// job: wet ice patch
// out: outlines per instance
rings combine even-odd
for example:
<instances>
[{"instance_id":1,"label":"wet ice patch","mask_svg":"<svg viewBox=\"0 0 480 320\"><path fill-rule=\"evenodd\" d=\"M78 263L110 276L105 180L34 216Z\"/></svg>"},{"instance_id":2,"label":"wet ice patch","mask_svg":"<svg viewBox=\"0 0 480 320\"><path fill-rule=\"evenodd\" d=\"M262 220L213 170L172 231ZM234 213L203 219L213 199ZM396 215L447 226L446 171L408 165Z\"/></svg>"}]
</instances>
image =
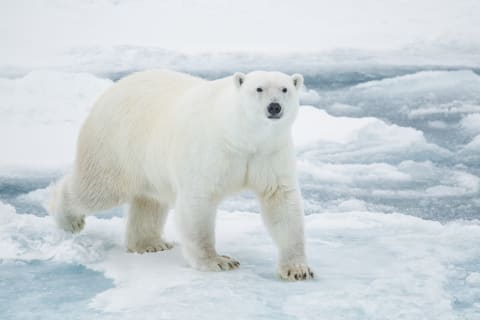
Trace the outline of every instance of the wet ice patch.
<instances>
[{"instance_id":1,"label":"wet ice patch","mask_svg":"<svg viewBox=\"0 0 480 320\"><path fill-rule=\"evenodd\" d=\"M12 260L0 260L0 299L1 303L0 312L1 319L36 319L40 314L43 319L62 320L67 314L70 319L91 318L100 318L102 313L88 308L89 301L99 292L109 288L113 285L110 280L105 278L101 273L90 270L81 265L34 260L30 261Z\"/></svg>"}]
</instances>

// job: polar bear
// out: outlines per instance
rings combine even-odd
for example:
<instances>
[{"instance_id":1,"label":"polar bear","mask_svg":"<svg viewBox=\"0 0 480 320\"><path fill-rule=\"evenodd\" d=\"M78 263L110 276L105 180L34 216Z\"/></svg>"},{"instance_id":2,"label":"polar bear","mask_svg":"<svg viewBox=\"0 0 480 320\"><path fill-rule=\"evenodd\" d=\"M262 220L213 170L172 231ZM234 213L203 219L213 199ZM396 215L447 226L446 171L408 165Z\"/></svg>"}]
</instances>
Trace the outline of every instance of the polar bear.
<instances>
[{"instance_id":1,"label":"polar bear","mask_svg":"<svg viewBox=\"0 0 480 320\"><path fill-rule=\"evenodd\" d=\"M85 226L85 215L129 202L126 232L127 249L132 252L153 252L169 249L173 246L163 240L162 231L169 208L173 208L183 254L188 263L197 270L214 271L237 269L239 261L216 252L214 231L216 207L223 198L243 189L253 190L260 200L263 220L279 251L278 274L282 280L299 280L313 278L313 273L306 263L304 243L303 209L295 170L295 154L291 137L291 127L299 108L298 90L303 84L303 77L297 73L291 76L278 72L255 71L247 74L236 73L232 76L212 81L177 72L162 70L137 72L117 82L98 99L80 131L73 173L58 182L51 201L50 212L61 229L77 233Z\"/></svg>"}]
</instances>

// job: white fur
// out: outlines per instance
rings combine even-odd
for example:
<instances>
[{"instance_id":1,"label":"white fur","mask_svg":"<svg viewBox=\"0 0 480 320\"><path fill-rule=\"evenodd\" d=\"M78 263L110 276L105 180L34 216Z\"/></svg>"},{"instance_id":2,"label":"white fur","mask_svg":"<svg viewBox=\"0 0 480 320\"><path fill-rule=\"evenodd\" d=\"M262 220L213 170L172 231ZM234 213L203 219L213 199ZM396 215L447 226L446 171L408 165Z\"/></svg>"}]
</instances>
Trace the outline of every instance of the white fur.
<instances>
[{"instance_id":1,"label":"white fur","mask_svg":"<svg viewBox=\"0 0 480 320\"><path fill-rule=\"evenodd\" d=\"M304 248L303 211L295 170L295 161L290 129L298 110L298 89L304 83L301 75L290 76L276 72L253 72L246 75L238 73L231 77L210 81L171 71L147 71L131 75L115 84L97 100L79 135L74 173L60 181L52 201L51 212L61 228L76 233L83 228L85 215L125 203L131 203L127 226L127 247L129 251L146 252L168 249L172 246L162 239L162 230L168 209L174 206L184 256L191 266L201 270L224 270L237 268L239 264L236 260L216 253L214 231L216 207L224 197L246 188L254 190L260 199L264 221L279 250L279 274L282 279L293 280L311 278L313 274L306 264ZM280 103L283 111L282 119L268 119L266 107L272 102ZM259 86L263 92L256 92Z\"/></svg>"}]
</instances>

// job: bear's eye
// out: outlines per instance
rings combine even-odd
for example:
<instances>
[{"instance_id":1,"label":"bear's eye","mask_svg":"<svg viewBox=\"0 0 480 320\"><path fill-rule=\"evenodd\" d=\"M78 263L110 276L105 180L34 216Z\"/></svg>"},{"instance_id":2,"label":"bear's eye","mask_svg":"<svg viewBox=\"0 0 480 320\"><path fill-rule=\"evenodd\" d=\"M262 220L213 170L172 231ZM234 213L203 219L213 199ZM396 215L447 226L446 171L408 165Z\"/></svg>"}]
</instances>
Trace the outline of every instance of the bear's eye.
<instances>
[{"instance_id":1,"label":"bear's eye","mask_svg":"<svg viewBox=\"0 0 480 320\"><path fill-rule=\"evenodd\" d=\"M284 93L288 92L287 91L287 88L283 88L282 91Z\"/></svg>"},{"instance_id":2,"label":"bear's eye","mask_svg":"<svg viewBox=\"0 0 480 320\"><path fill-rule=\"evenodd\" d=\"M261 92L263 92L263 89L259 87L255 90L260 93Z\"/></svg>"}]
</instances>

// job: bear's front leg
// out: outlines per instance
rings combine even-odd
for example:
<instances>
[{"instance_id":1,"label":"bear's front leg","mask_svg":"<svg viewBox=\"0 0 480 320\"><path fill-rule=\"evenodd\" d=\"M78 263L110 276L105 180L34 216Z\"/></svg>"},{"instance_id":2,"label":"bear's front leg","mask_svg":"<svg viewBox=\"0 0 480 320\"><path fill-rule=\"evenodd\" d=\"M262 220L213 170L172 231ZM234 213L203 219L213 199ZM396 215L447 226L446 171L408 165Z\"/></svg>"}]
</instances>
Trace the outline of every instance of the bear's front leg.
<instances>
[{"instance_id":1,"label":"bear's front leg","mask_svg":"<svg viewBox=\"0 0 480 320\"><path fill-rule=\"evenodd\" d=\"M179 232L183 255L192 268L203 271L215 271L230 270L238 268L240 264L237 260L224 255L219 255L215 249L215 226L216 204L207 197L188 197L180 195L177 200L175 212L177 228Z\"/></svg>"},{"instance_id":2,"label":"bear's front leg","mask_svg":"<svg viewBox=\"0 0 480 320\"><path fill-rule=\"evenodd\" d=\"M304 238L303 207L302 209L300 194L297 187L283 187L279 186L274 192L270 192L260 195L260 199L262 211L262 216L267 228L278 248L279 252L279 257L278 274L281 279L290 281L310 279L314 278L313 272L306 263L304 244Z\"/></svg>"}]
</instances>

